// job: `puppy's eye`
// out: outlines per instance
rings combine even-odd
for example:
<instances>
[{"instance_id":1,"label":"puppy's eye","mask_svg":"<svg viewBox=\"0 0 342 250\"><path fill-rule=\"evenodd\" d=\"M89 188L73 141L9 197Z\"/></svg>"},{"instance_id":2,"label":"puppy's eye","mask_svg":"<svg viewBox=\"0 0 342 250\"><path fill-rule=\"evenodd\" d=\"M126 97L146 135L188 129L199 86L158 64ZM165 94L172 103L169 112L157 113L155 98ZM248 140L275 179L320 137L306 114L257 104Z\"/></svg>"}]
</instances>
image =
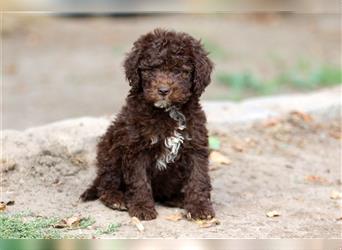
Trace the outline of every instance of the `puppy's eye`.
<instances>
[{"instance_id":1,"label":"puppy's eye","mask_svg":"<svg viewBox=\"0 0 342 250\"><path fill-rule=\"evenodd\" d=\"M183 70L176 70L173 72L177 75L184 77L187 75L187 72Z\"/></svg>"},{"instance_id":2,"label":"puppy's eye","mask_svg":"<svg viewBox=\"0 0 342 250\"><path fill-rule=\"evenodd\" d=\"M187 76L188 78L189 73L187 72L182 72L182 77L186 78Z\"/></svg>"},{"instance_id":3,"label":"puppy's eye","mask_svg":"<svg viewBox=\"0 0 342 250\"><path fill-rule=\"evenodd\" d=\"M187 78L190 76L190 72L186 71L182 71L180 74L181 77L186 79Z\"/></svg>"}]
</instances>

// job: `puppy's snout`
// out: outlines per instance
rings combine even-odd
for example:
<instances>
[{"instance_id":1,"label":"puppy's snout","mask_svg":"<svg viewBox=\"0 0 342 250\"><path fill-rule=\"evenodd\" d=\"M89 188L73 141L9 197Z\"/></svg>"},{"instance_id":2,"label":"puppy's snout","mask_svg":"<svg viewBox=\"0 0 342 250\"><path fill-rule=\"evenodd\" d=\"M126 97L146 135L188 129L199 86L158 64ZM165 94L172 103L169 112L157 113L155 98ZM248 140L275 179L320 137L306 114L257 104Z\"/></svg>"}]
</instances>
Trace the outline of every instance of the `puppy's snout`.
<instances>
[{"instance_id":1,"label":"puppy's snout","mask_svg":"<svg viewBox=\"0 0 342 250\"><path fill-rule=\"evenodd\" d=\"M159 95L164 96L165 96L170 92L170 88L165 86L163 86L159 88L158 91Z\"/></svg>"}]
</instances>

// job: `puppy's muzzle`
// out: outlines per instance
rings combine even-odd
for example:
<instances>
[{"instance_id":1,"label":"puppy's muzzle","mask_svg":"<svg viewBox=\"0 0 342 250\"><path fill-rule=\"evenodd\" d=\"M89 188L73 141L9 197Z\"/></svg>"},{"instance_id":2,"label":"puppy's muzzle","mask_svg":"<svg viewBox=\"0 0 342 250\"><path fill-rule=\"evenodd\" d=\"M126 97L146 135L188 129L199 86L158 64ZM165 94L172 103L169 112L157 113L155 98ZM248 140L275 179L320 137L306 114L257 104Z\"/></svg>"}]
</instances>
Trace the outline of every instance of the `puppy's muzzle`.
<instances>
[{"instance_id":1,"label":"puppy's muzzle","mask_svg":"<svg viewBox=\"0 0 342 250\"><path fill-rule=\"evenodd\" d=\"M163 86L158 89L158 94L161 96L165 96L170 92L170 88L165 86Z\"/></svg>"}]
</instances>

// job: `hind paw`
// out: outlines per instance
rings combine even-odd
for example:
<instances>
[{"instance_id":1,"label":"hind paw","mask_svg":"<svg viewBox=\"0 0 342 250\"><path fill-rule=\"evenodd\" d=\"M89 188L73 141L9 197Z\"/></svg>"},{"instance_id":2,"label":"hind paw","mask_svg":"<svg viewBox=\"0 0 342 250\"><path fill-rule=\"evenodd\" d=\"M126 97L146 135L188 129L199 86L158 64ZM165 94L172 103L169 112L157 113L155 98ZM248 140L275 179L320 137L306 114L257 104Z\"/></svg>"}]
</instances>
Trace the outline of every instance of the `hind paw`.
<instances>
[{"instance_id":1,"label":"hind paw","mask_svg":"<svg viewBox=\"0 0 342 250\"><path fill-rule=\"evenodd\" d=\"M81 196L80 197L81 200L83 201L87 201L96 200L98 198L97 193L97 189L92 187L83 192Z\"/></svg>"}]
</instances>

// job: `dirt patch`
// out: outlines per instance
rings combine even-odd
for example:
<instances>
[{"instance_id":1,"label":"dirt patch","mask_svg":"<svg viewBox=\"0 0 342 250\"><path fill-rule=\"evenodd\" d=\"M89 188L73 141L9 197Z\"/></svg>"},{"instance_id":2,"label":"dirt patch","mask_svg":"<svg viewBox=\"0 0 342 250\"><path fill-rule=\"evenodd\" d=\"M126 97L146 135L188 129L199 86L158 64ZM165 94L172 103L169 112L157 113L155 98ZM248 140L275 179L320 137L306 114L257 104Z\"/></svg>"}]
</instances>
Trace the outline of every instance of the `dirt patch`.
<instances>
[{"instance_id":1,"label":"dirt patch","mask_svg":"<svg viewBox=\"0 0 342 250\"><path fill-rule=\"evenodd\" d=\"M76 175L79 171L83 169L87 166L87 162L84 157L82 152L77 153L72 155L65 149L59 152L58 151L58 145L55 151L44 150L36 156L30 164L31 168L28 172L34 177L42 177L43 181L52 182L58 182L60 176L64 177L68 176L72 176Z\"/></svg>"},{"instance_id":2,"label":"dirt patch","mask_svg":"<svg viewBox=\"0 0 342 250\"><path fill-rule=\"evenodd\" d=\"M215 65L211 83L204 94L203 99L210 100L226 100L233 91L227 84L222 84L218 78L223 73L235 74L235 78L231 82L243 82L251 80L251 76L272 79L280 73L292 71L294 67L305 68L310 66L331 65L341 68L341 60L338 52L341 48L340 31L340 14L301 14L267 15L265 20L261 15L231 13L215 15L155 15L143 17L121 18L79 18L45 17L41 15L17 15L7 13L3 15L5 32L3 36L3 62L4 66L3 87L3 110L4 114L3 129L22 129L68 118L84 116L100 116L119 111L130 87L125 79L122 64L125 54L140 35L159 27L188 32L197 38L202 39ZM249 96L257 93L249 93L256 83L252 81L250 86L242 92ZM309 74L304 72L305 78Z\"/></svg>"},{"instance_id":3,"label":"dirt patch","mask_svg":"<svg viewBox=\"0 0 342 250\"><path fill-rule=\"evenodd\" d=\"M95 236L103 238L216 238L276 238L280 237L293 238L340 238L341 222L340 218L341 200L339 195L331 195L341 190L340 171L341 130L340 121L340 113L338 109L328 114L324 112L308 114L301 112L289 112L283 115L244 125L230 126L224 129L211 129L210 135L219 138L220 146L215 150L230 160L223 163L211 162L212 171L210 173L213 184L213 202L219 222L209 226L187 221L180 215L184 210L157 205L158 219L148 222L142 222L144 230L139 231L126 212L114 211L97 202L79 203L79 196L94 177L94 151L97 140L109 123L109 119L82 119L69 121L24 131L5 131L2 138L6 159L2 159L2 201L15 200L14 205L6 207L8 212L31 211L36 215L55 216L65 218L75 215L86 217L90 216L96 220L95 224L78 232L86 237L91 237L100 230L105 230L112 225L121 224L113 233Z\"/></svg>"}]
</instances>

